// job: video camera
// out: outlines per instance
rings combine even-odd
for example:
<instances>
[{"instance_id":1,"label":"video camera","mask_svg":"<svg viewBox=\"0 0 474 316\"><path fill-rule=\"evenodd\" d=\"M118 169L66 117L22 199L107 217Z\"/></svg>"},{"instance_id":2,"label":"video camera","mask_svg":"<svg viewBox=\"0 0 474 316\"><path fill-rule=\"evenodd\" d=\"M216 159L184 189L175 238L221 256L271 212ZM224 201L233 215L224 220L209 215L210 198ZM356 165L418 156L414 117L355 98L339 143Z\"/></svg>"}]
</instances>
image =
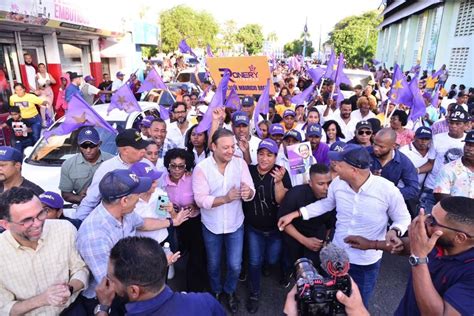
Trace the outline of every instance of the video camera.
<instances>
[{"instance_id":1,"label":"video camera","mask_svg":"<svg viewBox=\"0 0 474 316\"><path fill-rule=\"evenodd\" d=\"M337 291L340 290L347 295L351 295L351 279L347 273L349 269L349 260L346 252L333 244L329 244L320 251L321 266L329 277L324 277L319 274L314 266L312 261L306 258L300 258L295 263L295 275L297 291L295 298L297 302L299 315L305 316L320 315L346 315L344 305L339 302L336 298Z\"/></svg>"}]
</instances>

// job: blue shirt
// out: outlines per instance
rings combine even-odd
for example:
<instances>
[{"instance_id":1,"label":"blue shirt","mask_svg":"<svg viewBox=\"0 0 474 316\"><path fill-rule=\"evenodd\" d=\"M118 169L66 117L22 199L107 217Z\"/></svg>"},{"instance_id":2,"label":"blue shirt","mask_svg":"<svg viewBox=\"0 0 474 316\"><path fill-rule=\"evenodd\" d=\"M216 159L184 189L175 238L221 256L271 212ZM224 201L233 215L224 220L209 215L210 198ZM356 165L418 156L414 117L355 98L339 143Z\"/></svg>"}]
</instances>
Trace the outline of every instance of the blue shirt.
<instances>
[{"instance_id":1,"label":"blue shirt","mask_svg":"<svg viewBox=\"0 0 474 316\"><path fill-rule=\"evenodd\" d=\"M126 304L127 316L139 316L146 315L150 316L161 315L186 316L225 316L226 314L222 306L208 293L184 293L174 292L166 285L162 292L156 296L148 300L136 302L133 302Z\"/></svg>"},{"instance_id":2,"label":"blue shirt","mask_svg":"<svg viewBox=\"0 0 474 316\"><path fill-rule=\"evenodd\" d=\"M73 95L78 94L82 97L83 97L83 95L79 87L72 83L68 85L65 92L65 98L66 102L69 102L71 99Z\"/></svg>"},{"instance_id":3,"label":"blue shirt","mask_svg":"<svg viewBox=\"0 0 474 316\"><path fill-rule=\"evenodd\" d=\"M400 190L405 200L418 198L419 190L418 176L415 168L413 164L406 155L402 153L398 150L394 150L394 155L392 160L391 160L383 167L378 159L374 154L373 147L369 147L368 150L372 159L370 168L372 172L376 170L382 170L381 175L384 178L390 181L400 188ZM400 186L400 181L403 182L403 187Z\"/></svg>"},{"instance_id":4,"label":"blue shirt","mask_svg":"<svg viewBox=\"0 0 474 316\"><path fill-rule=\"evenodd\" d=\"M472 315L474 310L474 247L462 253L451 256L443 256L441 252L435 247L428 256L429 260L428 266L433 285L440 296L462 315ZM415 296L413 285L412 275L410 275L405 294L400 303L395 313L396 316L409 315L420 315Z\"/></svg>"}]
</instances>

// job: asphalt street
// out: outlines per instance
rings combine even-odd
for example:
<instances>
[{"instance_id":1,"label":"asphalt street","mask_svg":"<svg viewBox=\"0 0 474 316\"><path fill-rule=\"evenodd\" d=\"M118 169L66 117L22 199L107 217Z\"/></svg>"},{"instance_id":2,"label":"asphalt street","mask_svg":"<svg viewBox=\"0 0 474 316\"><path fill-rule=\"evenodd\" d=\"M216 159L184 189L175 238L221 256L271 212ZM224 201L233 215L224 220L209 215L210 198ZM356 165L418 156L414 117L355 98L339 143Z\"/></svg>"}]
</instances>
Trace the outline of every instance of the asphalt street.
<instances>
[{"instance_id":1,"label":"asphalt street","mask_svg":"<svg viewBox=\"0 0 474 316\"><path fill-rule=\"evenodd\" d=\"M386 253L382 260L381 270L379 276L374 295L371 301L369 310L371 315L392 315L399 303L405 291L408 276L410 268L408 262L407 257L394 256ZM269 277L262 276L262 291L259 311L253 315L272 316L283 315L283 307L287 292L288 292L293 284L288 288L283 288L279 283L279 274L275 269ZM184 290L184 273L186 258L185 256L175 266L176 271L175 278L168 283L174 290ZM241 302L238 316L251 315L245 310L245 302L248 294L246 282L239 282L237 292Z\"/></svg>"}]
</instances>

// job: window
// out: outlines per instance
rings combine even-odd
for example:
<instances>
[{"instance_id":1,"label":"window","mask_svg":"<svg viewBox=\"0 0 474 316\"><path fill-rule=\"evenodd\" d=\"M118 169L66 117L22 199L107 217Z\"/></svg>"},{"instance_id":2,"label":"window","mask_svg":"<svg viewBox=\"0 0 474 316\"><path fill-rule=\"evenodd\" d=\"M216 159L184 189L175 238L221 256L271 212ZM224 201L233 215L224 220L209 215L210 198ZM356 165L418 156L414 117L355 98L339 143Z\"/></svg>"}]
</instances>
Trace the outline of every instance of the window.
<instances>
[{"instance_id":1,"label":"window","mask_svg":"<svg viewBox=\"0 0 474 316\"><path fill-rule=\"evenodd\" d=\"M449 68L449 74L454 77L464 77L465 72L469 54L469 47L459 47L457 48L452 48L451 53L448 70Z\"/></svg>"},{"instance_id":2,"label":"window","mask_svg":"<svg viewBox=\"0 0 474 316\"><path fill-rule=\"evenodd\" d=\"M456 24L455 32L454 36L471 36L474 32L474 0L470 0L466 1L462 1L460 4L459 11Z\"/></svg>"}]
</instances>

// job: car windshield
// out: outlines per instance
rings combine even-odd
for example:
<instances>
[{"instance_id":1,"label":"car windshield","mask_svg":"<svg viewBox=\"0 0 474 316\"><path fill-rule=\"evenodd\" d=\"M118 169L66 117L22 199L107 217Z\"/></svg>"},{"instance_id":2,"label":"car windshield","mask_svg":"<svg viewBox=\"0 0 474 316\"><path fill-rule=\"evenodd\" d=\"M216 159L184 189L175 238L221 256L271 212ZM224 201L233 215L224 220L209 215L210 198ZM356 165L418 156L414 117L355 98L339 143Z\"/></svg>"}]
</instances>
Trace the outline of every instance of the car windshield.
<instances>
[{"instance_id":1,"label":"car windshield","mask_svg":"<svg viewBox=\"0 0 474 316\"><path fill-rule=\"evenodd\" d=\"M69 134L56 136L52 136L47 140L43 137L38 145L27 159L27 163L42 165L60 165L67 159L75 154L80 152L77 142L77 136L80 130L76 130ZM101 150L116 155L117 153L117 148L115 144L115 136L117 135L109 131L99 127L95 127L99 134L102 142L101 146ZM125 121L112 121L108 123L118 131L125 129ZM53 128L57 127L63 122L56 122Z\"/></svg>"}]
</instances>

